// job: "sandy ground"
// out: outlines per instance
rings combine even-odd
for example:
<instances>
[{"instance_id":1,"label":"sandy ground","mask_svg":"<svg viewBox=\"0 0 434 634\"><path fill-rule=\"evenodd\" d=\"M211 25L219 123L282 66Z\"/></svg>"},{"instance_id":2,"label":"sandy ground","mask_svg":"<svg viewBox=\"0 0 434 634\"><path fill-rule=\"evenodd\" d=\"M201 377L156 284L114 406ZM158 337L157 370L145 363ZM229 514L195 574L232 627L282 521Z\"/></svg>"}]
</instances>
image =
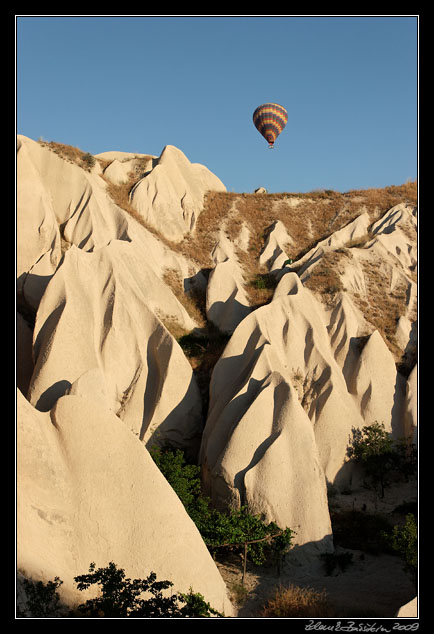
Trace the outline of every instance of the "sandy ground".
<instances>
[{"instance_id":1,"label":"sandy ground","mask_svg":"<svg viewBox=\"0 0 434 634\"><path fill-rule=\"evenodd\" d=\"M353 564L344 572L334 572L332 576L326 576L323 563L319 559L307 565L286 564L278 577L274 568L248 566L245 582L246 597L241 597L237 606L238 612L236 616L240 618L260 618L260 612L269 597L273 595L279 585L286 586L293 585L312 588L318 591L325 590L328 602L334 606L337 612L336 616L357 618L368 617L394 617L401 606L405 604L415 596L414 586L405 572L400 559L387 555L375 556L353 550ZM221 573L232 595L234 604L240 592L242 570L241 559L234 557L218 564Z\"/></svg>"},{"instance_id":2,"label":"sandy ground","mask_svg":"<svg viewBox=\"0 0 434 634\"><path fill-rule=\"evenodd\" d=\"M374 555L358 550L337 547L336 552L351 552L353 556L351 565L343 572L337 568L330 576L325 573L324 562L317 555L302 563L288 553L279 577L275 566L256 566L249 562L243 589L241 585L242 577L242 563L241 556L232 554L216 562L238 611L237 618L260 618L260 612L269 597L273 595L280 585L285 586L293 585L312 588L318 591L325 590L329 605L333 605L337 613L336 617L358 618L373 617L381 618L394 617L401 606L413 599L416 593L413 582L404 568L403 562L400 558L386 554ZM391 488L382 502L371 492L360 490L354 495L338 495L332 500L335 508L360 510L364 504L367 511L389 512L404 499L415 499L415 482L408 485Z\"/></svg>"}]
</instances>

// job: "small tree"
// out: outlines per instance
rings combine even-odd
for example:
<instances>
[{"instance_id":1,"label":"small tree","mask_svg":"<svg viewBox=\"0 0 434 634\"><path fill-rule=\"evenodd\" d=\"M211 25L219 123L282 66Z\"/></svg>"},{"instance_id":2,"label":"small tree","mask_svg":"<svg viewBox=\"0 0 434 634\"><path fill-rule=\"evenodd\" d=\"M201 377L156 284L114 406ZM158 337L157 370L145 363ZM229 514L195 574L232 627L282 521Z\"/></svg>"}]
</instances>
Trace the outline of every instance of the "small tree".
<instances>
[{"instance_id":1,"label":"small tree","mask_svg":"<svg viewBox=\"0 0 434 634\"><path fill-rule=\"evenodd\" d=\"M370 480L371 486L380 493L380 498L384 497L385 488L391 483L392 474L404 475L407 480L416 467L415 453L414 448L407 442L402 440L394 442L390 435L386 432L384 424L376 422L361 429L353 429L353 437L352 444L348 449L349 456L362 463L366 474Z\"/></svg>"}]
</instances>

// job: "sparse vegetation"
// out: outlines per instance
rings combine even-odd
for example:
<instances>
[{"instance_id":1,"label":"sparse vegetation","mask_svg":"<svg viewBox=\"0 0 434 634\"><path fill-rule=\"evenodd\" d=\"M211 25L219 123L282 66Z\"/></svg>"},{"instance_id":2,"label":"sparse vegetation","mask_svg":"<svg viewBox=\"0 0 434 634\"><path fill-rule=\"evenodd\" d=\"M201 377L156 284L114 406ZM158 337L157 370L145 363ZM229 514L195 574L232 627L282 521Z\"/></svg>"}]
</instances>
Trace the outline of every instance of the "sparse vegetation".
<instances>
[{"instance_id":1,"label":"sparse vegetation","mask_svg":"<svg viewBox=\"0 0 434 634\"><path fill-rule=\"evenodd\" d=\"M89 172L96 163L96 160L94 156L88 152L84 152L78 148L73 146L52 141L50 142L46 142L41 139L37 141L44 147L47 147L61 158L66 161L79 166Z\"/></svg>"},{"instance_id":2,"label":"sparse vegetation","mask_svg":"<svg viewBox=\"0 0 434 634\"><path fill-rule=\"evenodd\" d=\"M312 588L291 585L287 587L280 586L273 597L269 599L259 615L264 618L312 618L319 617L324 618L337 616L334 608L329 602L325 591L318 591Z\"/></svg>"},{"instance_id":3,"label":"sparse vegetation","mask_svg":"<svg viewBox=\"0 0 434 634\"><path fill-rule=\"evenodd\" d=\"M172 269L166 268L163 278L164 282L168 285L179 301L184 307L191 318L197 323L199 327L204 327L206 324L205 297L205 291L201 292L199 288L194 285L189 291L185 291L183 285L183 281L178 271Z\"/></svg>"},{"instance_id":4,"label":"sparse vegetation","mask_svg":"<svg viewBox=\"0 0 434 634\"><path fill-rule=\"evenodd\" d=\"M204 208L199 217L194 235L184 241L184 255L195 257L204 268L211 265L209 255L214 245L216 233L224 220L228 220L227 229L230 240L235 240L242 225L246 225L251 233L247 252L238 249L237 254L244 271L247 292L257 291L249 281L261 279L264 275L258 263L270 227L278 220L282 222L293 241L291 256L293 263L292 269L297 270L297 260L319 242L356 218L362 210L367 211L372 223L379 219L384 212L402 201L417 205L417 182L410 182L400 186L393 186L382 189L356 190L344 193L325 191L305 193L258 194L238 194L226 192L210 192L205 196ZM334 252L327 255L321 267L328 269L328 274L319 267L308 283L329 297L343 288L336 270L342 261L342 253ZM369 231L366 236L355 241L355 245L363 246L370 237ZM255 297L252 300L252 306L262 303ZM374 296L368 305L375 307L376 302ZM387 301L388 293L382 292L383 301ZM393 314L394 324L398 315ZM346 256L350 257L346 248Z\"/></svg>"},{"instance_id":5,"label":"sparse vegetation","mask_svg":"<svg viewBox=\"0 0 434 634\"><path fill-rule=\"evenodd\" d=\"M324 302L331 305L334 304L335 295L343 290L343 287L340 276L340 263L342 259L342 255L336 252L329 252L325 254L314 268L312 273L306 281L305 286L314 292L321 295Z\"/></svg>"},{"instance_id":6,"label":"sparse vegetation","mask_svg":"<svg viewBox=\"0 0 434 634\"><path fill-rule=\"evenodd\" d=\"M406 294L408 290L408 282L403 281L391 291L391 281L392 271L384 268L380 261L370 260L362 263L366 292L363 298L355 298L355 302L361 310L365 318L383 337L397 362L401 359L402 353L395 341L395 334L398 320L405 313L406 305Z\"/></svg>"},{"instance_id":7,"label":"sparse vegetation","mask_svg":"<svg viewBox=\"0 0 434 634\"><path fill-rule=\"evenodd\" d=\"M96 164L96 160L95 159L91 154L87 152L86 154L85 152L81 158L82 163L85 168L89 170Z\"/></svg>"},{"instance_id":8,"label":"sparse vegetation","mask_svg":"<svg viewBox=\"0 0 434 634\"><path fill-rule=\"evenodd\" d=\"M194 232L185 236L181 243L173 243L147 224L129 202L130 191L139 178L133 172L128 183L116 185L107 181L107 191L114 201L173 250L190 259L202 270L209 270L214 265L210 257L219 230L223 227L232 243L236 241L242 226L247 226L250 235L247 251L237 246L236 251L245 279L245 290L253 309L270 302L277 280L259 265L259 257L271 228L277 220L282 222L293 241L291 249L292 270L297 271L297 260L321 241L356 218L362 211L367 211L372 224L387 210L400 202L417 205L417 181L398 186L392 186L381 189L355 190L343 193L327 190L320 190L307 193L252 194L228 192L207 192L204 201L204 207L198 218ZM367 320L383 337L402 371L407 374L414 363L413 357L405 358L395 339L397 321L405 309L405 295L407 290L403 284L390 292L390 275L374 263L362 263L366 286L366 296L353 294L353 299ZM366 235L349 243L342 248L326 253L304 284L316 293L328 307L333 307L340 292L344 290L341 279L343 260L351 257L351 247L363 248L372 236L369 230ZM206 319L204 312L204 297L184 292L179 281L172 280L171 289L178 288L178 297L192 317Z\"/></svg>"},{"instance_id":9,"label":"sparse vegetation","mask_svg":"<svg viewBox=\"0 0 434 634\"><path fill-rule=\"evenodd\" d=\"M227 585L230 592L231 601L237 606L241 606L244 602L248 596L248 592L245 586L241 583L232 583Z\"/></svg>"},{"instance_id":10,"label":"sparse vegetation","mask_svg":"<svg viewBox=\"0 0 434 634\"><path fill-rule=\"evenodd\" d=\"M276 277L270 273L256 273L254 276L246 286L246 289L250 304L252 307L257 308L270 302L273 296L277 283Z\"/></svg>"}]
</instances>

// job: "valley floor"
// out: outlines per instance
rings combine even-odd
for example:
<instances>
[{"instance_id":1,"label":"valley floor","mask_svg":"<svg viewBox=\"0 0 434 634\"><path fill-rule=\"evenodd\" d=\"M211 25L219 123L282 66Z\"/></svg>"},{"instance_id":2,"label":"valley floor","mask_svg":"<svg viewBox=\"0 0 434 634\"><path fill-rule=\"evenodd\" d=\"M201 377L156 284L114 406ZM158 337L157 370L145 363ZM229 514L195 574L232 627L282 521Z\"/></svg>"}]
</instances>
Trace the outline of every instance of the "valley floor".
<instances>
[{"instance_id":1,"label":"valley floor","mask_svg":"<svg viewBox=\"0 0 434 634\"><path fill-rule=\"evenodd\" d=\"M402 561L396 557L388 555L371 555L358 551L352 550L354 563L344 572L339 571L328 577L324 571L324 565L319 559L307 565L286 564L279 577L274 567L248 567L245 582L246 595L237 606L237 618L260 618L260 613L264 605L280 585L285 586L293 585L312 588L320 592L325 589L328 602L337 612L336 616L341 618L394 617L400 607L414 598L415 592L413 584L403 569ZM219 570L229 589L233 593L240 589L242 570L241 560L234 557L218 563Z\"/></svg>"},{"instance_id":2,"label":"valley floor","mask_svg":"<svg viewBox=\"0 0 434 634\"><path fill-rule=\"evenodd\" d=\"M325 591L328 604L332 607L336 618L394 618L399 608L415 598L415 587L409 575L404 569L404 562L399 557L383 553L377 554L336 546L336 553L349 552L353 555L352 562L344 572L336 570L330 575L326 575L324 563L319 556L302 563L289 553L279 576L275 566L256 566L248 562L244 588L242 586L242 561L240 556L230 555L216 562L222 576L228 588L237 611L237 618L261 618L261 612L267 602L275 593L279 586L287 587L291 585L306 588L311 588L319 592ZM392 487L387 492L384 500L379 500L373 493L362 489L353 495L337 495L333 500L333 508L343 511L365 509L367 513L381 513L387 516L404 499L415 499L417 484L413 481L406 485Z\"/></svg>"}]
</instances>

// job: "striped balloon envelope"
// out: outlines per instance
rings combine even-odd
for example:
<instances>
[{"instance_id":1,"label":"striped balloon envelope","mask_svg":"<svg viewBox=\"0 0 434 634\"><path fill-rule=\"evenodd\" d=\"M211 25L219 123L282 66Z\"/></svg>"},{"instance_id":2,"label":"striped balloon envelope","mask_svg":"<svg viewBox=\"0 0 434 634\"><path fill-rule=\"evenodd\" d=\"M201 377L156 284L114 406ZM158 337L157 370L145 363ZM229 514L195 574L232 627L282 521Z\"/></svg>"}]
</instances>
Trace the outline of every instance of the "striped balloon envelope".
<instances>
[{"instance_id":1,"label":"striped balloon envelope","mask_svg":"<svg viewBox=\"0 0 434 634\"><path fill-rule=\"evenodd\" d=\"M262 136L268 141L270 149L272 148L276 139L284 128L288 120L288 113L284 107L275 103L265 103L265 104L258 106L253 113L253 123Z\"/></svg>"}]
</instances>

